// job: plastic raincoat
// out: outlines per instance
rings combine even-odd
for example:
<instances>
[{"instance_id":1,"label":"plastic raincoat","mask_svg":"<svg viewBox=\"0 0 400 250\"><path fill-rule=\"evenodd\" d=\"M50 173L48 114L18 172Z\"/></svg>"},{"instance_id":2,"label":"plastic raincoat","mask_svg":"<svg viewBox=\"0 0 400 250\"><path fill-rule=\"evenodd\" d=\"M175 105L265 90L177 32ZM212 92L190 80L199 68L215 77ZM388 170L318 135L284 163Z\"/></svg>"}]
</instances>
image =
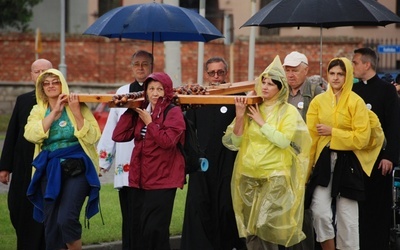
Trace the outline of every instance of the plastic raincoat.
<instances>
[{"instance_id":1,"label":"plastic raincoat","mask_svg":"<svg viewBox=\"0 0 400 250\"><path fill-rule=\"evenodd\" d=\"M303 207L306 176L311 139L307 128L301 116L295 107L288 103L288 86L284 70L278 55L256 81L255 88L257 95L261 95L262 81L263 76L282 82L282 87L273 102L265 101L258 106L266 123L261 127L246 115L244 125L244 131L241 137L232 133L236 118L228 127L226 133L222 139L225 146L232 150L238 150L231 185L234 210L240 236L244 237L255 235L265 241L286 246L294 245L305 238L302 228L304 205Z\"/></svg>"},{"instance_id":2,"label":"plastic raincoat","mask_svg":"<svg viewBox=\"0 0 400 250\"><path fill-rule=\"evenodd\" d=\"M331 87L325 92L315 97L311 103L307 115L307 123L313 142L310 155L310 162L309 171L314 166L320 155L324 147L330 142L330 149L348 151L353 151L360 163L365 173L369 176L382 147L384 139L384 135L378 118L375 113L367 109L366 105L362 98L352 92L353 80L353 69L351 61L346 58L338 58L344 62L346 69L346 78L342 88L342 92L338 103L336 103L336 99ZM332 136L319 136L315 126L320 123L332 126Z\"/></svg>"},{"instance_id":3,"label":"plastic raincoat","mask_svg":"<svg viewBox=\"0 0 400 250\"><path fill-rule=\"evenodd\" d=\"M43 211L43 203L40 202L37 193L41 194L40 185L40 176L45 174L50 175L50 170L46 167L50 164L46 164L47 156L49 153L42 151L42 146L45 140L49 138L50 128L46 133L43 128L42 121L45 117L48 106L47 98L41 85L39 86L41 79L45 73L51 73L58 76L61 83L62 93L69 94L69 89L66 81L61 72L55 69L49 69L40 75L36 83L36 99L37 103L32 109L25 128L24 137L29 141L35 144L34 159L40 161L40 165L45 164L37 172L34 166L32 172L33 178L27 193L35 207L34 209ZM98 155L95 146L100 137L101 133L99 126L88 106L84 103L80 104L82 116L84 117L84 126L78 131L74 116L68 105L65 106L66 113L74 128L74 135L78 140L81 147L88 157L89 161L85 165L87 168L85 173L89 184L91 188L89 193L88 206L86 215L88 219L99 211L99 198L100 182L98 177L99 165ZM58 188L60 184L61 173L59 171L52 180L47 183L56 183ZM36 212L38 221L42 220L42 212ZM50 185L48 185L48 190L52 191ZM57 189L56 197L60 191ZM92 169L88 169L88 166L92 166Z\"/></svg>"},{"instance_id":4,"label":"plastic raincoat","mask_svg":"<svg viewBox=\"0 0 400 250\"><path fill-rule=\"evenodd\" d=\"M36 86L36 98L37 104L33 108L28 119L28 123L25 127L24 137L29 141L35 144L34 159L40 153L43 141L48 138L50 129L45 133L42 125L42 121L45 117L46 111L48 107L47 98L44 93L41 86ZM84 119L84 124L80 131L75 129L74 134L85 152L91 159L98 173L99 170L99 164L98 155L95 146L96 142L100 139L101 132L97 122L88 106L84 103L81 103L81 112ZM62 93L69 94L69 89L66 81L61 72L55 69L50 69L46 71L54 74L58 76L61 82L62 88ZM74 127L76 128L76 123L74 117L70 109L67 104L65 108L68 116ZM40 75L35 85L39 84Z\"/></svg>"}]
</instances>

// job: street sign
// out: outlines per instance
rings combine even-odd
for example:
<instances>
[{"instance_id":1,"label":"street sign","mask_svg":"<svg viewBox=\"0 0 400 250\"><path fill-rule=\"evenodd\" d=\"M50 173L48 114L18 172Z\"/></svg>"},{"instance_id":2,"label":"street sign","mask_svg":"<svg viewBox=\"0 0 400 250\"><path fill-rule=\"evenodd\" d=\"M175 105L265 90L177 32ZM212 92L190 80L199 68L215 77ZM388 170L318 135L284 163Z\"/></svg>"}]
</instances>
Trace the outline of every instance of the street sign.
<instances>
[{"instance_id":1,"label":"street sign","mask_svg":"<svg viewBox=\"0 0 400 250\"><path fill-rule=\"evenodd\" d=\"M400 53L400 45L378 45L378 53Z\"/></svg>"}]
</instances>

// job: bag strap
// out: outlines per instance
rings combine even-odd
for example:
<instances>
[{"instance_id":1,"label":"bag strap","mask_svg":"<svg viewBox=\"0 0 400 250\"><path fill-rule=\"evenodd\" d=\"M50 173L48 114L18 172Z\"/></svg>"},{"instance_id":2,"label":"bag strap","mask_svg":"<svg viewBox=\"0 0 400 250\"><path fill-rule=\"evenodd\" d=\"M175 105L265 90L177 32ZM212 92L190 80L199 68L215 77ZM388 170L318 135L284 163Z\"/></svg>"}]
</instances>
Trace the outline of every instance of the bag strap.
<instances>
[{"instance_id":1,"label":"bag strap","mask_svg":"<svg viewBox=\"0 0 400 250\"><path fill-rule=\"evenodd\" d=\"M164 113L163 119L163 123L165 119L167 114L171 108L172 110L172 108L176 106L173 104L169 104L166 108L163 113Z\"/></svg>"}]
</instances>

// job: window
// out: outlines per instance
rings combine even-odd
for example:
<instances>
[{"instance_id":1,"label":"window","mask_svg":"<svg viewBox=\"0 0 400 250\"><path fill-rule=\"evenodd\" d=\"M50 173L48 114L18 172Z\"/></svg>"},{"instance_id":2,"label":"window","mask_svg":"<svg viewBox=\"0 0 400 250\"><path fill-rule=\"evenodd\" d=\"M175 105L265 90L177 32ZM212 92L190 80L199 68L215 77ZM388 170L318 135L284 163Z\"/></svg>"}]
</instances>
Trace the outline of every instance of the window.
<instances>
[{"instance_id":1,"label":"window","mask_svg":"<svg viewBox=\"0 0 400 250\"><path fill-rule=\"evenodd\" d=\"M122 0L99 0L98 3L98 17L102 16L104 14L110 10L118 7L122 6Z\"/></svg>"}]
</instances>

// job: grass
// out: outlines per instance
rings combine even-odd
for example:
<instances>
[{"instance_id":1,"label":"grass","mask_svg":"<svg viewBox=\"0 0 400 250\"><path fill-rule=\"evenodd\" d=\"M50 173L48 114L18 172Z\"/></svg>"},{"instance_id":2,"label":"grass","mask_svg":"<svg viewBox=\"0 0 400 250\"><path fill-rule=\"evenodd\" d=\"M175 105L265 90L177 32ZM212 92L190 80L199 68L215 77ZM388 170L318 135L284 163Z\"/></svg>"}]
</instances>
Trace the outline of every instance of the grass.
<instances>
[{"instance_id":1,"label":"grass","mask_svg":"<svg viewBox=\"0 0 400 250\"><path fill-rule=\"evenodd\" d=\"M5 133L7 129L8 125L11 115L12 114L3 114L1 115L0 116L0 139L4 139Z\"/></svg>"},{"instance_id":2,"label":"grass","mask_svg":"<svg viewBox=\"0 0 400 250\"><path fill-rule=\"evenodd\" d=\"M83 244L86 245L106 242L121 241L121 216L117 191L113 188L113 184L103 184L100 193L101 210L104 220L104 224L103 226L100 214L95 215L94 217L90 219L90 229L83 227L83 232L82 236ZM0 243L1 249L16 249L16 238L14 229L11 224L7 205L7 194L0 194L0 221ZM178 189L176 196L170 230L171 235L179 235L182 230L183 218L186 194L186 187L182 190ZM83 212L81 215L81 222L84 226Z\"/></svg>"}]
</instances>

